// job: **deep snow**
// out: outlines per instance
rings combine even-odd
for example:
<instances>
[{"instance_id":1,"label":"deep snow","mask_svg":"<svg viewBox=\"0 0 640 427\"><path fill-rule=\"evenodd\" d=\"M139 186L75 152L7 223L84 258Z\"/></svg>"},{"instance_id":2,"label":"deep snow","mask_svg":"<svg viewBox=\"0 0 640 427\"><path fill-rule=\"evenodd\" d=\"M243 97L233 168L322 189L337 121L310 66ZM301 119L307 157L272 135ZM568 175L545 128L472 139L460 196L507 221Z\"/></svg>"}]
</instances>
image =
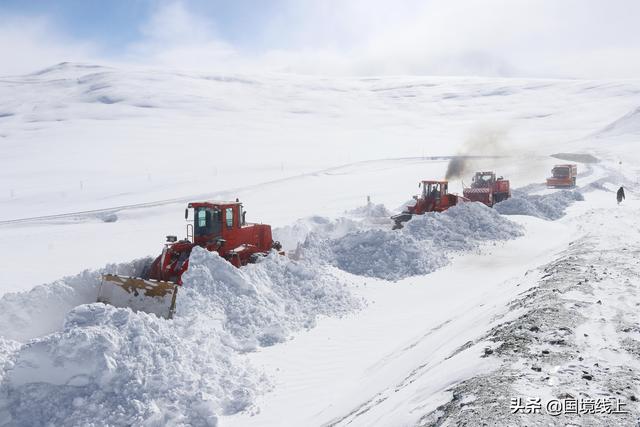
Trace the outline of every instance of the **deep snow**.
<instances>
[{"instance_id":1,"label":"deep snow","mask_svg":"<svg viewBox=\"0 0 640 427\"><path fill-rule=\"evenodd\" d=\"M256 395L268 389L270 382L243 360L242 353L284 341L297 329L313 327L318 316L341 316L358 309L362 303L351 294L344 284L323 267L304 262L295 262L274 253L255 264L239 270L215 254L196 248L191 256L189 270L183 275L184 285L178 294L176 318L172 320L95 303L99 281L98 272L89 272L38 288L26 294L5 295L0 301L4 308L2 330L10 333L0 343L0 362L5 363L0 395L0 425L165 425L169 424L216 425L218 416L251 408ZM124 265L118 271L127 272Z\"/></svg>"},{"instance_id":2,"label":"deep snow","mask_svg":"<svg viewBox=\"0 0 640 427\"><path fill-rule=\"evenodd\" d=\"M411 276L427 274L447 264L451 253L457 251L466 251L476 248L482 242L508 240L522 235L522 227L504 218L495 211L479 203L462 203L442 213L430 213L412 218L402 230L391 230L391 220L376 222L372 225L371 221L350 222L351 228L345 227L345 220L339 220L333 223L325 222L320 233L316 231L309 235L301 246L300 255L305 258L316 258L353 274L390 280L396 280ZM329 234L335 236L339 229L345 234L326 239L328 224L332 225ZM382 215L388 215L387 209L379 209ZM382 227L375 227L378 223L382 223Z\"/></svg>"},{"instance_id":3,"label":"deep snow","mask_svg":"<svg viewBox=\"0 0 640 427\"><path fill-rule=\"evenodd\" d=\"M221 424L226 425L411 425L439 418L453 424L464 419L473 402L500 402L492 375L508 372L525 378L509 390L528 395L555 393L558 389L529 373L529 353L513 360L495 349L514 335L500 333L526 323L526 310L541 310L545 325L563 321L552 314L575 301L528 297L566 291L542 275L594 228L605 237L619 210L628 229L637 215L637 99L640 82L416 77L327 79L281 75L241 76L166 70L137 70L63 64L35 74L0 79L0 141L4 155L0 160L0 231L4 241L0 282L2 292L41 287L0 297L0 420L8 425L105 425ZM93 303L98 283L98 267L112 261L133 275L137 267L126 260L158 253L163 235L185 233L180 214L188 200L241 197L253 220L278 226L274 233L297 260L274 256L239 271L212 255L197 251L173 321ZM514 188L529 186L531 193L512 199L510 217L477 204L412 220L402 232L391 232L387 208L408 200L419 179L443 178L449 156L460 152L489 128L502 136L503 158L480 158L476 167L493 169L510 179ZM604 286L591 288L611 310L600 312L587 291L573 308L592 323L573 325L567 353L580 350L636 379L637 337L633 328L633 305L617 303L625 294ZM542 183L557 159L548 156L561 150L602 160L578 178L583 197L544 189ZM622 248L637 245L635 234L614 228L621 247L611 248L595 237L586 248L599 278L631 273L623 288L629 292L638 286L634 270L604 271ZM596 388L584 387L571 359L556 359L565 364L557 377L582 393L605 390L605 374L596 368ZM617 207L610 192L624 182L629 200ZM600 316L622 327L593 334ZM513 423L554 423L553 417L515 419ZM634 389L621 390L635 414ZM614 425L619 419L596 418L593 424ZM461 191L462 182L451 182L450 191ZM536 366L555 374L553 364ZM491 423L494 412L480 413Z\"/></svg>"},{"instance_id":4,"label":"deep snow","mask_svg":"<svg viewBox=\"0 0 640 427\"><path fill-rule=\"evenodd\" d=\"M520 192L516 192L512 197L495 205L496 211L504 215L527 215L549 220L555 220L560 218L565 215L566 208L576 201L583 201L585 197L578 191L570 191L564 190L542 195L535 194L531 195Z\"/></svg>"},{"instance_id":5,"label":"deep snow","mask_svg":"<svg viewBox=\"0 0 640 427\"><path fill-rule=\"evenodd\" d=\"M480 242L513 238L522 235L522 228L482 204L468 203L441 213L416 218L402 231L390 231L389 213L383 206L369 204L346 213L360 219L322 220L313 217L309 222L318 226L305 237L297 262L273 253L256 264L237 269L213 253L197 248L192 252L189 269L183 276L184 285L178 293L176 319L170 320L95 303L100 271L90 271L36 288L28 293L8 294L0 298L3 308L2 323L11 341L2 341L6 364L0 406L7 423L21 425L49 422L88 426L98 418L108 425L169 423L215 425L219 416L252 410L256 396L269 389L269 380L243 362L242 353L284 342L295 330L314 327L318 316L342 316L360 308L364 303L325 265L349 253L351 263L335 262L338 267L358 275L397 278L428 273L446 264L452 252L473 249ZM141 259L128 264L108 266L103 271L137 276L150 259ZM370 253L372 247L395 251L391 257L387 251ZM425 262L419 268L407 261L413 258ZM320 237L317 227L336 238ZM360 243L349 247L352 238ZM329 254L318 248L331 248ZM406 244L393 245L398 239Z\"/></svg>"}]
</instances>

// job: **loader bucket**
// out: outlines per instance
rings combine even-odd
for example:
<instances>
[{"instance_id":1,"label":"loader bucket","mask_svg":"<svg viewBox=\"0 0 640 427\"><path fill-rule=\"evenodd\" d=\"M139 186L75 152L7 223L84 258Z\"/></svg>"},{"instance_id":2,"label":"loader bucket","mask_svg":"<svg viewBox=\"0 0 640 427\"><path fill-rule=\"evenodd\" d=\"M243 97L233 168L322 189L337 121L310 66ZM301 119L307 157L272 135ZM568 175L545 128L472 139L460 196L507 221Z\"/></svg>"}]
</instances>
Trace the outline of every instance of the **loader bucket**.
<instances>
[{"instance_id":1,"label":"loader bucket","mask_svg":"<svg viewBox=\"0 0 640 427\"><path fill-rule=\"evenodd\" d=\"M128 307L135 311L141 311L154 314L160 317L171 319L174 313L178 288L178 284L168 281L162 281L152 280L109 274L103 274L97 301L109 304L118 307Z\"/></svg>"},{"instance_id":2,"label":"loader bucket","mask_svg":"<svg viewBox=\"0 0 640 427\"><path fill-rule=\"evenodd\" d=\"M403 212L399 214L397 214L392 216L391 219L394 220L394 224L392 228L394 230L403 228L403 223L408 221L412 218L412 214L408 212Z\"/></svg>"}]
</instances>

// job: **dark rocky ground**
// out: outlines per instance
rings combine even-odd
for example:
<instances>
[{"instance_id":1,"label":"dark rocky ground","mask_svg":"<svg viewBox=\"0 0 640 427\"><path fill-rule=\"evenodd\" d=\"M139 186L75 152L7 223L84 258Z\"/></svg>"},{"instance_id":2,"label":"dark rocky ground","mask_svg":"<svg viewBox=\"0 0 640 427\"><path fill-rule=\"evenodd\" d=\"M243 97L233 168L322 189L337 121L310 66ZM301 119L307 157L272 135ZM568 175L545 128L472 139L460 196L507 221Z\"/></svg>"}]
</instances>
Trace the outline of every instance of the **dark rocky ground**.
<instances>
[{"instance_id":1,"label":"dark rocky ground","mask_svg":"<svg viewBox=\"0 0 640 427\"><path fill-rule=\"evenodd\" d=\"M627 209L613 215L594 208L577 219L580 235L554 261L528 274L538 275L537 285L522 293L510 306L510 317L476 342L487 341L491 343L484 351L483 357L500 358L500 368L489 374L471 378L450 388L452 400L420 418L419 426L630 426L640 425L640 262L640 247L633 245L640 233L636 219L638 212ZM552 415L545 406L551 399L578 401L585 413ZM524 405L528 398L541 398L541 413L512 413L511 398L521 398ZM608 408L602 399L616 399L624 404L621 408L626 414L606 413Z\"/></svg>"}]
</instances>

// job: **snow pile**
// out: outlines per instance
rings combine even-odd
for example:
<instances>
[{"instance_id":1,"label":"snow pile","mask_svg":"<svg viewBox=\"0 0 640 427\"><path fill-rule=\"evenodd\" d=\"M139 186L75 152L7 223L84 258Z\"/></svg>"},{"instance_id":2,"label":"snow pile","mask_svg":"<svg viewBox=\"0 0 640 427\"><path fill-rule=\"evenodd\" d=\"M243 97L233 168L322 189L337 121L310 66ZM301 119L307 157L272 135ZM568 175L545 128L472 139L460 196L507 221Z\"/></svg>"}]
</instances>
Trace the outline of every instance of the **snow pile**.
<instances>
[{"instance_id":1,"label":"snow pile","mask_svg":"<svg viewBox=\"0 0 640 427\"><path fill-rule=\"evenodd\" d=\"M11 368L7 371L4 386L7 400L0 407L0 419L6 420L8 425L97 425L165 425L169 424L216 425L218 413L235 412L249 405L259 385L260 377L245 366L224 344L215 326L201 318L168 321L146 314L96 303L77 307L68 314L62 331L31 341L20 349Z\"/></svg>"},{"instance_id":2,"label":"snow pile","mask_svg":"<svg viewBox=\"0 0 640 427\"><path fill-rule=\"evenodd\" d=\"M3 372L5 365L10 361L11 357L20 347L20 343L9 339L5 339L4 337L0 337L0 372Z\"/></svg>"},{"instance_id":3,"label":"snow pile","mask_svg":"<svg viewBox=\"0 0 640 427\"><path fill-rule=\"evenodd\" d=\"M544 195L516 195L511 198L496 204L494 207L498 212L504 215L525 215L532 216L548 220L555 220L564 216L566 208L576 201L583 201L585 197L578 191L570 191L564 190L562 191Z\"/></svg>"},{"instance_id":4,"label":"snow pile","mask_svg":"<svg viewBox=\"0 0 640 427\"><path fill-rule=\"evenodd\" d=\"M367 204L348 211L347 214L354 217L359 218L379 219L383 218L388 220L391 217L392 213L382 204L367 203Z\"/></svg>"},{"instance_id":5,"label":"snow pile","mask_svg":"<svg viewBox=\"0 0 640 427\"><path fill-rule=\"evenodd\" d=\"M216 254L196 247L191 255L189 270L182 276L185 284L178 298L178 316L190 317L198 313L204 313L224 319L224 327L235 339L234 344L240 350L253 350L259 345L270 345L284 340L291 331L315 326L316 315L339 316L351 311L359 305L343 283L316 264L308 262L292 262L285 257L272 255L264 258L258 263L237 269Z\"/></svg>"},{"instance_id":6,"label":"snow pile","mask_svg":"<svg viewBox=\"0 0 640 427\"><path fill-rule=\"evenodd\" d=\"M17 341L24 341L47 334L60 329L63 324L65 314L78 305L95 302L101 281L101 273L106 272L129 276L139 276L143 268L151 262L152 258L141 258L128 263L106 265L104 269L97 271L86 270L75 276L66 277L55 282L38 286L27 292L11 293L4 294L0 298L0 336Z\"/></svg>"},{"instance_id":7,"label":"snow pile","mask_svg":"<svg viewBox=\"0 0 640 427\"><path fill-rule=\"evenodd\" d=\"M523 234L520 226L504 218L493 210L479 203L465 203L449 209L442 213L430 213L415 217L400 230L382 229L355 230L337 238L325 238L316 232L310 235L302 246L304 257L311 257L321 259L343 270L355 274L391 280L395 280L419 274L426 274L449 263L448 255L455 251L471 250L484 241L512 239Z\"/></svg>"},{"instance_id":8,"label":"snow pile","mask_svg":"<svg viewBox=\"0 0 640 427\"><path fill-rule=\"evenodd\" d=\"M303 257L313 257L324 261L353 274L390 280L395 280L414 275L425 274L435 270L447 263L446 255L429 253L434 249L425 241L418 240L400 231L376 229L372 230L353 231L337 239L322 239L316 234L309 236L303 247Z\"/></svg>"},{"instance_id":9,"label":"snow pile","mask_svg":"<svg viewBox=\"0 0 640 427\"><path fill-rule=\"evenodd\" d=\"M609 187L612 185L612 184L608 178L604 178L591 182L580 190L584 193L594 191L612 192L617 191Z\"/></svg>"},{"instance_id":10,"label":"snow pile","mask_svg":"<svg viewBox=\"0 0 640 427\"><path fill-rule=\"evenodd\" d=\"M268 380L246 364L241 352L282 341L293 331L314 326L317 315L340 315L355 309L359 303L342 283L329 273L327 268L305 262L297 263L274 254L242 269L236 269L216 254L195 247L190 260L190 269L183 275L184 285L178 293L176 317L172 320L97 303L83 304L71 309L56 303L50 311L63 318L60 326L48 325L55 331L32 339L26 343L0 338L0 369L3 365L0 394L0 425L95 425L97 419L101 425L216 425L218 417L250 408L256 395L269 388ZM72 301L92 302L97 295L96 274L86 272L74 278L40 287L40 291L14 295L22 305L44 306L46 301L39 300L64 290L59 300L69 297ZM36 332L48 329L42 323L50 323L48 315L43 318L34 310L25 313L17 326L3 326L2 333L24 341ZM87 279L85 289L79 284Z\"/></svg>"},{"instance_id":11,"label":"snow pile","mask_svg":"<svg viewBox=\"0 0 640 427\"><path fill-rule=\"evenodd\" d=\"M340 217L333 220L325 217L315 216L300 219L291 225L277 228L273 230L274 238L282 243L284 248L295 248L304 242L310 234L314 233L322 236L325 238L339 238L353 231L367 229L387 228L392 226L393 222L390 218L393 214L382 204L367 203L367 204L346 212L344 217Z\"/></svg>"},{"instance_id":12,"label":"snow pile","mask_svg":"<svg viewBox=\"0 0 640 427\"><path fill-rule=\"evenodd\" d=\"M312 216L295 221L293 224L273 229L273 233L274 239L281 242L284 248L295 248L301 243L303 243L310 234L315 233L328 237L339 237L355 229L361 228L356 220L343 217L331 221L329 218L318 216Z\"/></svg>"}]
</instances>

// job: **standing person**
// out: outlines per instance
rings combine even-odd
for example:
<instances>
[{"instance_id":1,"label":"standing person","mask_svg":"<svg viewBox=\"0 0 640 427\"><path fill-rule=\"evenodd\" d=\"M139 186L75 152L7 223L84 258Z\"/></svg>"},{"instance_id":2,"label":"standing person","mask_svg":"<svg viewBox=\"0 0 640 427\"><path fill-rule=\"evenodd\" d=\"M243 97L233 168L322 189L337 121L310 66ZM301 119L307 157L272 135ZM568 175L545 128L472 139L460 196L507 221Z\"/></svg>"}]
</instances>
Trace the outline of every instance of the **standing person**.
<instances>
[{"instance_id":1,"label":"standing person","mask_svg":"<svg viewBox=\"0 0 640 427\"><path fill-rule=\"evenodd\" d=\"M619 205L625 198L625 195L623 187L622 186L618 189L617 194L617 201Z\"/></svg>"}]
</instances>

